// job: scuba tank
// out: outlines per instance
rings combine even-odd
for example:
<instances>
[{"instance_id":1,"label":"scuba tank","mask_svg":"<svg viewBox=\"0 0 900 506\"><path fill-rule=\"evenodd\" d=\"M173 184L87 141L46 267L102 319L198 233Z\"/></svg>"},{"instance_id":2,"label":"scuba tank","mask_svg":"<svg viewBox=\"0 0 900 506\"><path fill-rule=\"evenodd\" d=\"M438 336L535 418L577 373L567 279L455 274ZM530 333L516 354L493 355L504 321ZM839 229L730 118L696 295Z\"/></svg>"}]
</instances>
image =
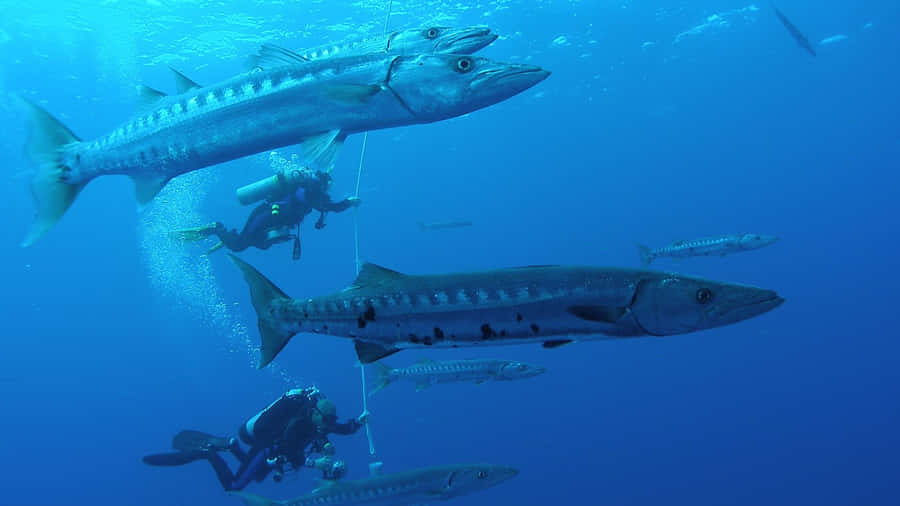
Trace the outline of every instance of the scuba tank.
<instances>
[{"instance_id":1,"label":"scuba tank","mask_svg":"<svg viewBox=\"0 0 900 506\"><path fill-rule=\"evenodd\" d=\"M274 200L296 189L305 180L310 177L304 173L308 171L297 169L292 169L292 170L279 172L273 175L241 187L236 190L236 196L240 203L244 205L249 205L262 200Z\"/></svg>"}]
</instances>

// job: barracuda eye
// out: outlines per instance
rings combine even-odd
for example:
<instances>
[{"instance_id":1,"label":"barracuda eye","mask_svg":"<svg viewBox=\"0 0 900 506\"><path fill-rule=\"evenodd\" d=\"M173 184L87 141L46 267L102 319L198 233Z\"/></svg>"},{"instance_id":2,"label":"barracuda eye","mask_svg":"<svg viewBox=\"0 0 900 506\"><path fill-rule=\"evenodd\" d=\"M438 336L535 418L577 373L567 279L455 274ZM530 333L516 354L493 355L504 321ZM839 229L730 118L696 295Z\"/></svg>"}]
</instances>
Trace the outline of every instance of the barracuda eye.
<instances>
[{"instance_id":1,"label":"barracuda eye","mask_svg":"<svg viewBox=\"0 0 900 506\"><path fill-rule=\"evenodd\" d=\"M433 39L437 38L440 33L440 29L432 27L426 30L425 29L424 36L428 39Z\"/></svg>"},{"instance_id":2,"label":"barracuda eye","mask_svg":"<svg viewBox=\"0 0 900 506\"><path fill-rule=\"evenodd\" d=\"M463 73L470 71L473 68L474 64L471 58L466 57L462 57L457 60L455 67L457 71Z\"/></svg>"},{"instance_id":3,"label":"barracuda eye","mask_svg":"<svg viewBox=\"0 0 900 506\"><path fill-rule=\"evenodd\" d=\"M711 300L713 295L711 291L707 288L702 288L696 291L696 298L697 302L701 304L705 304Z\"/></svg>"},{"instance_id":4,"label":"barracuda eye","mask_svg":"<svg viewBox=\"0 0 900 506\"><path fill-rule=\"evenodd\" d=\"M485 479L487 476L487 472L485 471L479 471L476 475L477 478L480 479Z\"/></svg>"}]
</instances>

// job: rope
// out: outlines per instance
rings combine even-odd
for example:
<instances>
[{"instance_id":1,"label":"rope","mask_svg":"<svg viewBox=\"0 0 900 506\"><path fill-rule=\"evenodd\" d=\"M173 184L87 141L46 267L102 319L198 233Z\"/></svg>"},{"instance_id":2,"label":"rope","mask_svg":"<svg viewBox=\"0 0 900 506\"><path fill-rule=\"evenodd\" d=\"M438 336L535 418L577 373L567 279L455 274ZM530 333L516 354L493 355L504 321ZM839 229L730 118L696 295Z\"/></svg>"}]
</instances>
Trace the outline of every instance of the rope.
<instances>
[{"instance_id":1,"label":"rope","mask_svg":"<svg viewBox=\"0 0 900 506\"><path fill-rule=\"evenodd\" d=\"M361 269L359 250L359 236L358 207L354 207L354 240L355 264L356 274L358 275ZM360 187L362 170L367 143L368 135L367 130L364 135L358 167L357 178L354 197L358 199ZM362 397L364 413L368 411L365 378L365 365L360 363ZM369 452L370 456L374 457L376 452L368 419L365 425L367 438L369 446ZM387 12L383 29L383 35L387 34L388 23L392 9L393 0L389 0Z\"/></svg>"}]
</instances>

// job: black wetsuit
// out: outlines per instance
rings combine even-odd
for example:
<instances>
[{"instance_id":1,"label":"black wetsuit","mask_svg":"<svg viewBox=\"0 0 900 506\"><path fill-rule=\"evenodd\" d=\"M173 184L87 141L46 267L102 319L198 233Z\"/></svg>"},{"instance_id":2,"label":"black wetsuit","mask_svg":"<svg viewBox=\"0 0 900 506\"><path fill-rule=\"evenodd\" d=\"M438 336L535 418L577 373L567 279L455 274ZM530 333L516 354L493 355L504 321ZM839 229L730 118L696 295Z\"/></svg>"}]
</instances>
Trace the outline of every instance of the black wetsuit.
<instances>
[{"instance_id":1,"label":"black wetsuit","mask_svg":"<svg viewBox=\"0 0 900 506\"><path fill-rule=\"evenodd\" d=\"M281 228L289 228L300 223L313 210L319 211L320 215L315 227L320 230L325 224L324 220L327 212L341 212L354 205L351 199L333 202L327 192L327 184L314 181L299 187L285 198L275 202L265 202L256 207L248 217L242 230L228 230L221 223L217 223L215 233L227 248L233 251L240 252L252 246L264 250L275 244L289 240L295 237L289 234L278 234L274 237L269 236L269 231Z\"/></svg>"},{"instance_id":2,"label":"black wetsuit","mask_svg":"<svg viewBox=\"0 0 900 506\"><path fill-rule=\"evenodd\" d=\"M353 418L340 424L335 418L326 420L326 430L320 431L311 419L319 398L316 394L309 396L308 390L293 390L288 392L241 426L239 433L241 441L250 446L246 453L237 443L228 450L241 462L238 472L233 473L221 456L213 452L207 457L214 469L220 482L225 490L240 490L252 481L262 481L271 471L282 468L283 464L270 465L267 460L281 457L295 469L303 468L309 455L320 452L328 442L327 435L331 433L346 435L354 433L363 425Z\"/></svg>"}]
</instances>

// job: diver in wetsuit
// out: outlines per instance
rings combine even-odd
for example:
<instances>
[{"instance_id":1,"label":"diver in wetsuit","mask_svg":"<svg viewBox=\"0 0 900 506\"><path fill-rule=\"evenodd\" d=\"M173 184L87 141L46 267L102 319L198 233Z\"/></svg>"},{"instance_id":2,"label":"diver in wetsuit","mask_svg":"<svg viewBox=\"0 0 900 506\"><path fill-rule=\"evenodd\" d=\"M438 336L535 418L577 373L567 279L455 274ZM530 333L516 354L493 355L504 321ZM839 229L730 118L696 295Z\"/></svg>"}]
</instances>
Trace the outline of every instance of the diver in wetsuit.
<instances>
[{"instance_id":1,"label":"diver in wetsuit","mask_svg":"<svg viewBox=\"0 0 900 506\"><path fill-rule=\"evenodd\" d=\"M317 230L325 227L325 217L328 212L341 212L360 204L360 200L354 196L334 203L328 193L332 179L328 173L320 171L314 173L307 169L296 171L296 184L286 185L287 191L257 206L248 217L241 231L227 229L222 223L216 222L199 228L176 231L172 233L172 238L183 241L196 241L212 235L218 236L220 242L207 251L210 253L224 247L232 251L239 252L251 247L265 250L273 245L293 239L294 243L293 259L298 260L301 253L299 226L303 219L314 210L319 211L319 217L315 224ZM291 229L296 226L297 232L292 234Z\"/></svg>"},{"instance_id":2,"label":"diver in wetsuit","mask_svg":"<svg viewBox=\"0 0 900 506\"><path fill-rule=\"evenodd\" d=\"M250 419L239 428L239 438L250 448L245 451L235 438L222 438L196 431L182 431L173 438L173 446L178 452L143 456L144 463L156 466L177 466L204 459L210 462L224 490L241 490L253 481L262 482L271 472L275 481L281 481L284 471L312 467L322 471L324 480L337 480L346 474L346 466L343 461L333 458L334 448L327 438L328 434L354 434L368 421L368 412L342 423L338 422L335 405L314 388L290 390ZM240 463L236 472L232 472L219 451L229 451ZM322 454L320 458L314 458L314 454Z\"/></svg>"}]
</instances>

